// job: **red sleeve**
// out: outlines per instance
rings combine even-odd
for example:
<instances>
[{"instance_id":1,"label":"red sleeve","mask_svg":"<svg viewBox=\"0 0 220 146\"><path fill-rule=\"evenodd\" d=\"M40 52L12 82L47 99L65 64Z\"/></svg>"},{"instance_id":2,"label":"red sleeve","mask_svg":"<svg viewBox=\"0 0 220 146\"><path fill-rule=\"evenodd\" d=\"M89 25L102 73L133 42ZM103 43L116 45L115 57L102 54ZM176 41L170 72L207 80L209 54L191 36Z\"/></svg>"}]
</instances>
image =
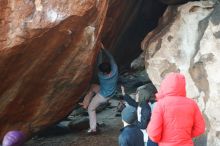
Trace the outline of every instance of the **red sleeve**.
<instances>
[{"instance_id":1,"label":"red sleeve","mask_svg":"<svg viewBox=\"0 0 220 146\"><path fill-rule=\"evenodd\" d=\"M162 139L161 138L163 127L163 120L162 111L163 113L161 106L159 102L157 102L155 108L153 110L151 118L148 126L147 129L148 136L150 137L152 141L157 142L158 142Z\"/></svg>"},{"instance_id":2,"label":"red sleeve","mask_svg":"<svg viewBox=\"0 0 220 146\"><path fill-rule=\"evenodd\" d=\"M205 122L201 112L200 111L197 104L194 102L195 108L195 114L193 126L192 131L192 138L200 135L204 133L205 131Z\"/></svg>"}]
</instances>

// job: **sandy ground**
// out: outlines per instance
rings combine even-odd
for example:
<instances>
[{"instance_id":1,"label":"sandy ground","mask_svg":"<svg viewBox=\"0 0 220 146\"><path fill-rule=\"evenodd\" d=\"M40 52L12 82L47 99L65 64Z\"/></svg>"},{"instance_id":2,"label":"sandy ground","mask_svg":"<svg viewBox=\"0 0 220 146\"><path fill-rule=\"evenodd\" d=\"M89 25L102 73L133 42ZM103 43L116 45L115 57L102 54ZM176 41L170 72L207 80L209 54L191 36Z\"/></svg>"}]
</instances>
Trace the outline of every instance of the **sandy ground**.
<instances>
[{"instance_id":1,"label":"sandy ground","mask_svg":"<svg viewBox=\"0 0 220 146\"><path fill-rule=\"evenodd\" d=\"M100 127L100 133L97 135L87 135L86 130L87 129L81 130L69 130L53 129L54 133L46 131L45 130L45 134L42 136L35 137L28 141L25 145L26 146L89 146L117 146L118 144L118 136L120 132L120 128L122 127L121 117L119 116L120 117L114 116L117 114L116 107L119 101L114 99L110 101L111 105L112 108L107 108L101 112L97 114L98 123L105 123L103 124L105 125Z\"/></svg>"}]
</instances>

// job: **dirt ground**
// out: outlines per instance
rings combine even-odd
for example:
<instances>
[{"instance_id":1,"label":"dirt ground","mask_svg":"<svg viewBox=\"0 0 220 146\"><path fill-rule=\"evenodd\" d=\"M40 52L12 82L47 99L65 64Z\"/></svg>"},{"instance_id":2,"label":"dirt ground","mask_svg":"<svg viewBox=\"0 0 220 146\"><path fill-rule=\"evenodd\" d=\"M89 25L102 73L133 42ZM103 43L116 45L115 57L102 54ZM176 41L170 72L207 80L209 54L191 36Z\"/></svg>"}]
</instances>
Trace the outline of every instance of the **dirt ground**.
<instances>
[{"instance_id":1,"label":"dirt ground","mask_svg":"<svg viewBox=\"0 0 220 146\"><path fill-rule=\"evenodd\" d=\"M51 128L49 128L38 135L34 137L27 142L26 142L25 146L89 146L118 146L118 137L120 133L120 130L123 126L121 120L120 114L117 110L117 106L119 101L120 92L120 86L122 83L125 87L127 93L131 93L135 92L135 88L146 83L150 81L146 75L145 71L141 71L137 72L126 72L119 76L118 93L115 98L110 100L110 105L103 110L97 114L97 122L101 124L100 129L100 134L92 136L86 133L88 126L88 121L74 128L69 128L68 124L66 124L78 119L79 120L84 118L88 118L88 115L84 115L80 117L73 117L75 111L69 116L71 120L66 120L62 121L60 125L55 125ZM82 128L77 128L80 127Z\"/></svg>"},{"instance_id":2,"label":"dirt ground","mask_svg":"<svg viewBox=\"0 0 220 146\"><path fill-rule=\"evenodd\" d=\"M100 126L100 133L96 135L89 135L86 133L86 129L80 130L69 129L55 128L51 129L51 131L46 131L41 135L33 138L26 143L25 146L89 146L117 146L118 144L118 136L120 132L120 128L122 127L121 117L116 116L117 112L116 107L119 101L114 99L110 101L111 105L111 108L107 108L101 112L97 114L97 117L98 123L102 123L103 126Z\"/></svg>"}]
</instances>

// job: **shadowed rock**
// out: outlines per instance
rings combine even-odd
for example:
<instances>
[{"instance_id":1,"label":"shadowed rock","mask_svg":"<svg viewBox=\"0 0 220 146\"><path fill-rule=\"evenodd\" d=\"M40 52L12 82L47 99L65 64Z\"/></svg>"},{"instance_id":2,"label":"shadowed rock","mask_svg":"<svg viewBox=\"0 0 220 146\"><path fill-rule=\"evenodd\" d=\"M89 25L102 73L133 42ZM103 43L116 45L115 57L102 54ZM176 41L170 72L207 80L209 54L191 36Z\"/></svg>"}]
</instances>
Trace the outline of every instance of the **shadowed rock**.
<instances>
[{"instance_id":1,"label":"shadowed rock","mask_svg":"<svg viewBox=\"0 0 220 146\"><path fill-rule=\"evenodd\" d=\"M158 0L165 4L172 5L181 4L191 1L199 1L197 0Z\"/></svg>"}]
</instances>

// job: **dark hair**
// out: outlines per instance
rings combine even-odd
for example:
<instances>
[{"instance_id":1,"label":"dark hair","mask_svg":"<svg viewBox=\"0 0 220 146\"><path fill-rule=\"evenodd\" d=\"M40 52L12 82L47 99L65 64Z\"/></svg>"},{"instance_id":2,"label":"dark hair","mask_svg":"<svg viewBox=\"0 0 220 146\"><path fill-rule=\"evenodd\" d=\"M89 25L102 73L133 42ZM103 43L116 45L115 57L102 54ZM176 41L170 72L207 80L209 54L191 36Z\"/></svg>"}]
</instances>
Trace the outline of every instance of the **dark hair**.
<instances>
[{"instance_id":1,"label":"dark hair","mask_svg":"<svg viewBox=\"0 0 220 146\"><path fill-rule=\"evenodd\" d=\"M108 74L111 72L111 64L108 62L105 62L101 63L98 67L101 72Z\"/></svg>"},{"instance_id":2,"label":"dark hair","mask_svg":"<svg viewBox=\"0 0 220 146\"><path fill-rule=\"evenodd\" d=\"M157 102L155 94L153 95L149 98L149 102L152 104L156 102Z\"/></svg>"}]
</instances>

